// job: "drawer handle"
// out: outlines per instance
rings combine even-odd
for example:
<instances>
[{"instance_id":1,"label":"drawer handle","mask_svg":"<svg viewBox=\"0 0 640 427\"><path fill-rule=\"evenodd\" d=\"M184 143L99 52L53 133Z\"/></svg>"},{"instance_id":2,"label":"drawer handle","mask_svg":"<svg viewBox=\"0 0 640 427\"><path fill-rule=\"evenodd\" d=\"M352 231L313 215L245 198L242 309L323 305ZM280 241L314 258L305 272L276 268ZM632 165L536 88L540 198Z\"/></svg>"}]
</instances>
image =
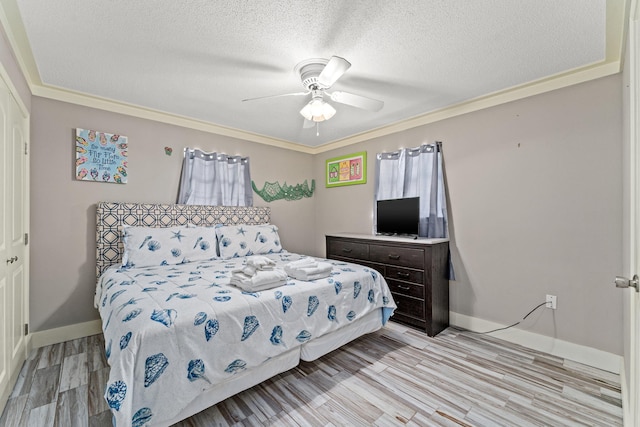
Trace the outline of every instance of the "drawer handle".
<instances>
[{"instance_id":1,"label":"drawer handle","mask_svg":"<svg viewBox=\"0 0 640 427\"><path fill-rule=\"evenodd\" d=\"M410 274L406 272L397 272L397 275L400 277L405 278L409 278L410 276Z\"/></svg>"},{"instance_id":2,"label":"drawer handle","mask_svg":"<svg viewBox=\"0 0 640 427\"><path fill-rule=\"evenodd\" d=\"M343 247L342 252L347 253L351 253L352 251L352 249L344 248Z\"/></svg>"},{"instance_id":3,"label":"drawer handle","mask_svg":"<svg viewBox=\"0 0 640 427\"><path fill-rule=\"evenodd\" d=\"M410 286L402 285L398 285L397 287L402 290L409 290L410 288Z\"/></svg>"},{"instance_id":4,"label":"drawer handle","mask_svg":"<svg viewBox=\"0 0 640 427\"><path fill-rule=\"evenodd\" d=\"M389 254L388 257L390 259L394 260L398 260L400 259L400 255L393 254Z\"/></svg>"}]
</instances>

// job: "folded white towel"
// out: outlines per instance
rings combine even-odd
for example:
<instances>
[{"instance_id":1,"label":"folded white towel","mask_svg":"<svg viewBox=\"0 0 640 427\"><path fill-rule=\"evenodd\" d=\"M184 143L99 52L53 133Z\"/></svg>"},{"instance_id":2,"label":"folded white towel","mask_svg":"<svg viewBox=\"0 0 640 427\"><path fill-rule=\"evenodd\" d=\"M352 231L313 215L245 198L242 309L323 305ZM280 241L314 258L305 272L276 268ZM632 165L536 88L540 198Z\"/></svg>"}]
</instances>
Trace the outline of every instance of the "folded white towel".
<instances>
[{"instance_id":1,"label":"folded white towel","mask_svg":"<svg viewBox=\"0 0 640 427\"><path fill-rule=\"evenodd\" d=\"M325 278L331 275L330 271L328 272L314 274L310 274L306 276L306 279L299 279L297 280L313 281L319 279Z\"/></svg>"},{"instance_id":2,"label":"folded white towel","mask_svg":"<svg viewBox=\"0 0 640 427\"><path fill-rule=\"evenodd\" d=\"M317 266L313 267L293 268L288 264L284 267L287 274L295 279L308 281L322 278L327 277L331 274L332 268L332 264L325 262L317 262Z\"/></svg>"},{"instance_id":3,"label":"folded white towel","mask_svg":"<svg viewBox=\"0 0 640 427\"><path fill-rule=\"evenodd\" d=\"M254 276L257 272L256 268L251 266L243 266L245 267L235 270L233 270L232 273L241 272L247 275L248 276Z\"/></svg>"},{"instance_id":4,"label":"folded white towel","mask_svg":"<svg viewBox=\"0 0 640 427\"><path fill-rule=\"evenodd\" d=\"M308 257L304 257L299 260L288 263L288 264L285 265L292 269L305 268L312 268L317 267L318 263L314 258Z\"/></svg>"},{"instance_id":5,"label":"folded white towel","mask_svg":"<svg viewBox=\"0 0 640 427\"><path fill-rule=\"evenodd\" d=\"M247 258L246 263L247 267L252 267L256 270L273 270L276 264L275 262L269 258L262 256L252 256Z\"/></svg>"},{"instance_id":6,"label":"folded white towel","mask_svg":"<svg viewBox=\"0 0 640 427\"><path fill-rule=\"evenodd\" d=\"M288 276L286 272L280 269L274 269L272 270L258 270L254 275L249 275L240 270L234 270L230 279L230 284L235 286L247 292L259 291L269 289L283 285L286 283Z\"/></svg>"}]
</instances>

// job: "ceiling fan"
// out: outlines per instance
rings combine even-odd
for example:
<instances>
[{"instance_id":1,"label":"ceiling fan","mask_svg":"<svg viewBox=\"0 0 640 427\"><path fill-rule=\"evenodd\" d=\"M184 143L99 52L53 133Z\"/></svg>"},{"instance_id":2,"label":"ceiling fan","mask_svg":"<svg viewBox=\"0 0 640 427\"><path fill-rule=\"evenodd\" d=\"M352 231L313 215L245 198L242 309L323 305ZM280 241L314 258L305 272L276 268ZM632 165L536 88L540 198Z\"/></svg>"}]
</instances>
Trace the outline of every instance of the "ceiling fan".
<instances>
[{"instance_id":1,"label":"ceiling fan","mask_svg":"<svg viewBox=\"0 0 640 427\"><path fill-rule=\"evenodd\" d=\"M251 101L270 98L289 96L302 96L311 95L311 100L300 110L300 114L306 118L305 122L317 123L331 118L336 112L335 108L324 100L324 95L328 96L332 101L343 104L375 112L379 111L384 105L383 101L341 91L328 92L332 85L347 71L351 64L343 58L333 55L329 60L320 58L309 59L301 62L295 66L294 70L299 76L306 91L300 92L243 99L242 101Z\"/></svg>"}]
</instances>

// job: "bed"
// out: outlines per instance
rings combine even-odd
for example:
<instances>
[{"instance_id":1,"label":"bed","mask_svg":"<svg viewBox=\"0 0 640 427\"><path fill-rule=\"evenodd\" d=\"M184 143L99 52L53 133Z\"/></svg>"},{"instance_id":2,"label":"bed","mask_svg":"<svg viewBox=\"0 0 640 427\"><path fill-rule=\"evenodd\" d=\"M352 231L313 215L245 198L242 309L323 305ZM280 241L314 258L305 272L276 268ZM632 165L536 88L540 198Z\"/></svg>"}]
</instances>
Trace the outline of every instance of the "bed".
<instances>
[{"instance_id":1,"label":"bed","mask_svg":"<svg viewBox=\"0 0 640 427\"><path fill-rule=\"evenodd\" d=\"M270 224L270 209L266 207L232 207L100 202L97 207L97 283L94 303L102 319L106 356L111 369L105 393L116 426L170 425L297 365L300 360L311 361L358 337L381 328L392 314L395 304L384 278L374 270L360 265L323 259L316 261L332 264L329 276L310 281L288 278L276 287L257 292L239 289L229 283L232 274L259 258L281 267L309 257L288 252L281 247L276 225Z\"/></svg>"}]
</instances>

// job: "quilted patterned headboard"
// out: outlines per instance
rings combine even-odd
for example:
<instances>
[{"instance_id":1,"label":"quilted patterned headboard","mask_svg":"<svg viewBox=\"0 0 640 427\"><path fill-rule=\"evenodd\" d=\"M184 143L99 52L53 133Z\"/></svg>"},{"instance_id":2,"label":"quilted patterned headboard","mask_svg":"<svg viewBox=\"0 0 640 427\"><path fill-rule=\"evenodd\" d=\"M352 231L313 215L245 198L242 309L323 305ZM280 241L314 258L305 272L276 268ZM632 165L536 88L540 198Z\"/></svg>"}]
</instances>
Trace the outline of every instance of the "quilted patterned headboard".
<instances>
[{"instance_id":1,"label":"quilted patterned headboard","mask_svg":"<svg viewBox=\"0 0 640 427\"><path fill-rule=\"evenodd\" d=\"M168 204L148 204L132 203L100 202L97 206L97 223L96 240L97 244L96 273L98 278L105 269L112 265L121 263L123 251L121 238L123 225L155 227L166 227L191 224L201 226L245 224L256 225L270 222L270 207L212 206Z\"/></svg>"}]
</instances>

